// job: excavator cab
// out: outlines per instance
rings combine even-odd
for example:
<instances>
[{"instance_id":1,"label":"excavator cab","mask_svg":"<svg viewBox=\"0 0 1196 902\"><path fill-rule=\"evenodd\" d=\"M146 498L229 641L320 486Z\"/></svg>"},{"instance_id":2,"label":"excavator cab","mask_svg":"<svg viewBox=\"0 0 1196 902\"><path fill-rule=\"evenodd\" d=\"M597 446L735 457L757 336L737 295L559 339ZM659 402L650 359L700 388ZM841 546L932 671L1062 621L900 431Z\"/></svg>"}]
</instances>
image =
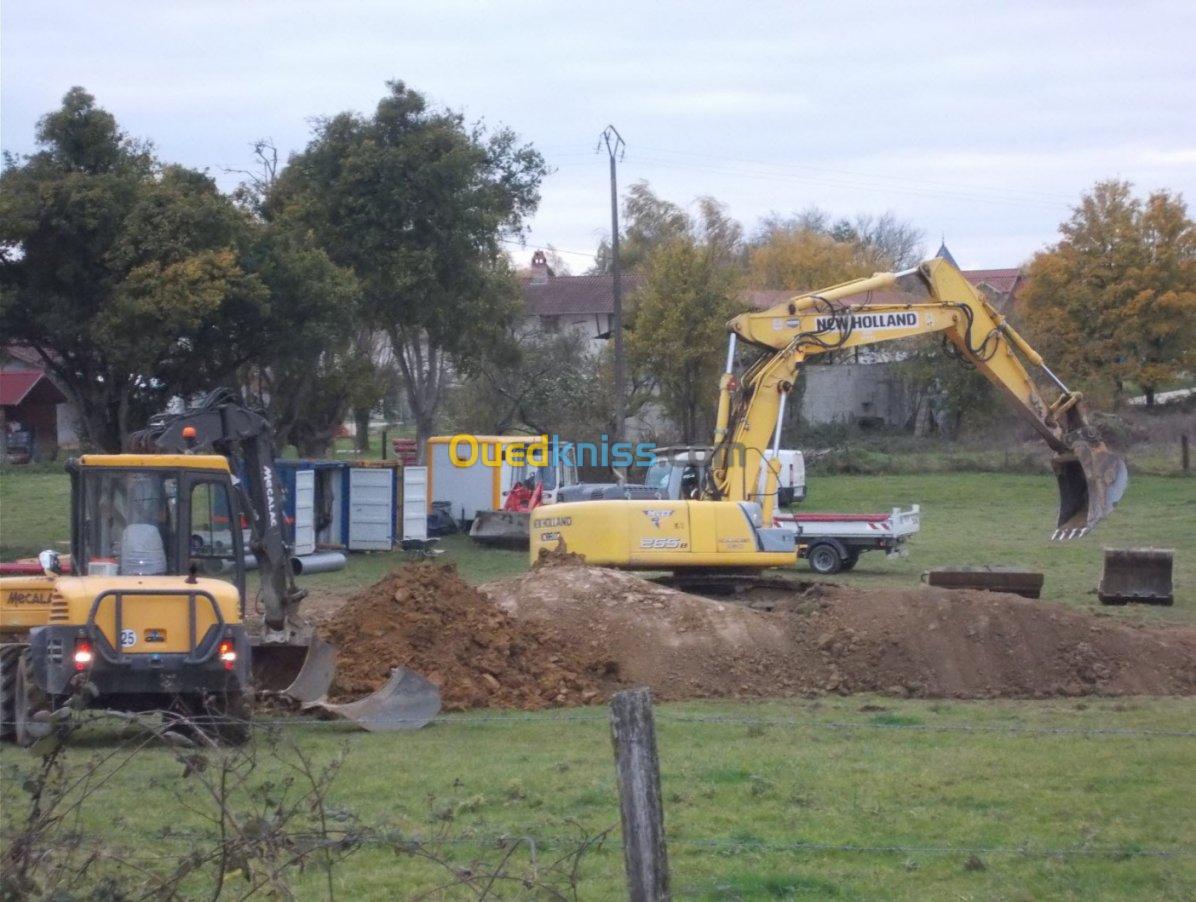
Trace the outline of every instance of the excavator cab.
<instances>
[{"instance_id":1,"label":"excavator cab","mask_svg":"<svg viewBox=\"0 0 1196 902\"><path fill-rule=\"evenodd\" d=\"M213 509L222 502L226 511L235 510L227 460L217 456L86 455L68 465L72 483L72 540L70 573L53 551L40 556L45 575L0 581L0 612L5 640L2 657L5 736L27 744L44 732L47 714L74 692L81 674L96 689L95 706L128 711L174 709L194 719L211 721L215 733L230 742L246 738L245 694L250 684L251 641L243 617L243 571L235 567L224 580L203 575L193 540L196 524L207 523L210 542ZM242 560L240 534L225 539L232 561Z\"/></svg>"}]
</instances>

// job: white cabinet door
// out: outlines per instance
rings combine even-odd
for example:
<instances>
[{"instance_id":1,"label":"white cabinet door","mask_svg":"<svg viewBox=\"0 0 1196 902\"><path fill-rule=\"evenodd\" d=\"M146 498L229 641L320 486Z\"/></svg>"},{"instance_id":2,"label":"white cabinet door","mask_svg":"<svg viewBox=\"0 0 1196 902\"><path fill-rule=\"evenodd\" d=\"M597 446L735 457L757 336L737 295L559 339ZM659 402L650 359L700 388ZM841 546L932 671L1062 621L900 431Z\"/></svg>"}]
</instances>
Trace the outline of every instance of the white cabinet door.
<instances>
[{"instance_id":1,"label":"white cabinet door","mask_svg":"<svg viewBox=\"0 0 1196 902\"><path fill-rule=\"evenodd\" d=\"M312 555L316 549L315 522L315 470L298 470L295 474L295 511L293 535L294 536L292 553L296 556Z\"/></svg>"},{"instance_id":2,"label":"white cabinet door","mask_svg":"<svg viewBox=\"0 0 1196 902\"><path fill-rule=\"evenodd\" d=\"M427 539L427 467L408 466L403 469L402 539Z\"/></svg>"},{"instance_id":3,"label":"white cabinet door","mask_svg":"<svg viewBox=\"0 0 1196 902\"><path fill-rule=\"evenodd\" d=\"M389 468L351 467L349 471L349 531L348 546L350 550L390 550L393 545L393 527L395 508L394 470Z\"/></svg>"}]
</instances>

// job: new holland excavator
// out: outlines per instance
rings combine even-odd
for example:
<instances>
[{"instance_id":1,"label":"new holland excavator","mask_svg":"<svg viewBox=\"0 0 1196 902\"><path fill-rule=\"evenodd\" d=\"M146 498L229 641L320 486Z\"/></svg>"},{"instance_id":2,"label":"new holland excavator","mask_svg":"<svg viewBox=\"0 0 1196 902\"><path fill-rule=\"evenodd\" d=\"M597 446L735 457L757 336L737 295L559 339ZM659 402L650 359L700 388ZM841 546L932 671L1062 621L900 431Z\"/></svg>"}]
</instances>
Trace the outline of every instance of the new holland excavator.
<instances>
[{"instance_id":1,"label":"new holland excavator","mask_svg":"<svg viewBox=\"0 0 1196 902\"><path fill-rule=\"evenodd\" d=\"M935 258L901 273L883 273L802 295L764 311L743 313L729 322L729 347L720 386L713 456L699 500L619 500L561 503L534 511L531 523L531 556L562 547L599 566L694 573L700 571L756 571L795 563L795 531L775 525L776 467L768 468L763 493L757 484L768 439L778 449L788 396L808 357L938 332L955 355L982 372L1050 447L1061 498L1053 539L1066 540L1082 537L1111 511L1126 489L1127 473L1123 460L1108 450L1086 417L1080 394L1069 390L1028 343L948 261ZM1052 402L1046 401L1026 366L1040 370L1059 393ZM740 374L735 366L739 341L757 351Z\"/></svg>"},{"instance_id":2,"label":"new holland excavator","mask_svg":"<svg viewBox=\"0 0 1196 902\"><path fill-rule=\"evenodd\" d=\"M385 686L366 698L342 705L326 703L335 668L335 648L317 638L297 614L305 592L296 587L283 526L283 500L267 421L226 390L217 390L183 413L157 417L131 441L137 453L84 455L66 465L71 478L71 572L68 576L54 551L41 554L42 574L0 578L0 730L5 738L28 744L46 731L47 716L84 678L98 691L92 706L129 711L176 709L229 741L244 740L247 726L246 692L274 691L304 706L343 716L370 730L421 727L440 710L439 691L428 680L399 667ZM246 546L255 555L262 582L256 598L247 593Z\"/></svg>"}]
</instances>

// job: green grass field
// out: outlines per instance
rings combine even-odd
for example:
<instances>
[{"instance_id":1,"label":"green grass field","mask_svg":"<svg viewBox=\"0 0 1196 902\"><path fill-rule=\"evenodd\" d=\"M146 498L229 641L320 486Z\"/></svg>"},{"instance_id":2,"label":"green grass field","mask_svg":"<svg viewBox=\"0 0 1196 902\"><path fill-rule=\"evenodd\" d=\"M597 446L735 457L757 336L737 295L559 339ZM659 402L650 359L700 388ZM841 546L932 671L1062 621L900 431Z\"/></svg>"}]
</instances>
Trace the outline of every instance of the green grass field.
<instances>
[{"instance_id":1,"label":"green grass field","mask_svg":"<svg viewBox=\"0 0 1196 902\"><path fill-rule=\"evenodd\" d=\"M910 543L908 558L889 559L877 552L865 554L853 572L833 577L843 583L876 586L917 584L922 570L939 565L1014 564L1042 570L1046 575L1043 599L1079 605L1096 604L1094 591L1100 578L1103 546L1150 546L1175 548L1176 607L1130 612L1147 616L1185 619L1196 618L1196 478L1134 476L1126 496L1110 518L1085 540L1062 544L1047 541L1056 519L1056 483L1048 476L977 473L943 473L925 475L835 476L810 477L809 497L802 510L884 511L894 506L922 505L922 530ZM0 478L0 559L33 554L47 546L66 550L69 533L67 477L60 473L41 471L27 474L8 469ZM479 549L463 537L448 537L442 560L455 562L467 580L480 582L520 572L528 566L524 554ZM346 570L309 577L302 583L317 593L343 594L373 581L404 560L403 553L353 555Z\"/></svg>"},{"instance_id":2,"label":"green grass field","mask_svg":"<svg viewBox=\"0 0 1196 902\"><path fill-rule=\"evenodd\" d=\"M695 703L658 706L657 716L672 878L679 898L1192 898L1196 889L1196 783L1190 779L1196 751L1194 700L1098 700L1021 703L912 702L863 697L747 703ZM348 758L328 800L336 809L406 836L454 841L442 849L458 865L497 858L494 836L531 836L543 860L578 835L618 826L618 812L605 711L594 707L561 715L449 715L417 734L354 734L334 725L291 726L283 735L322 762L344 749ZM198 786L179 780L179 766L163 751L150 751L110 778L90 804L82 826L126 850L173 856L196 844L162 834L203 829L189 806L205 807ZM429 891L445 878L442 870L374 845L356 852L337 871L342 898L383 900ZM609 844L584 860L581 899L620 899L622 868L616 829ZM0 754L5 818L20 810L21 780L34 764L26 753L9 748ZM78 759L112 746L114 734L95 727L83 733ZM322 896L319 876L294 874L300 899ZM283 768L267 762L260 778L278 783ZM1148 735L1132 731L1183 732L1182 736Z\"/></svg>"},{"instance_id":3,"label":"green grass field","mask_svg":"<svg viewBox=\"0 0 1196 902\"><path fill-rule=\"evenodd\" d=\"M657 714L675 895L688 898L1196 898L1196 699L1094 699L1039 702L936 702L853 696L751 703L662 704ZM612 762L603 708L558 713L448 716L416 734L366 735L335 726L296 724L282 735L323 761L345 748L349 756L331 795L333 803L370 824L414 835L451 837L445 853L464 866L473 856L495 861L494 835L537 836L542 859L565 837L616 827L610 843L584 860L581 899L620 898L622 874ZM1049 477L956 473L912 476L829 476L812 479L807 509L883 510L894 505L922 504L923 527L905 560L865 554L855 572L835 578L861 585L915 585L922 569L939 564L1022 564L1045 569L1047 600L1093 605L1102 545L1152 545L1176 548L1176 608L1127 615L1196 620L1196 480L1137 476L1119 510L1088 540L1063 546L1047 542L1056 505ZM198 788L178 781L179 767L156 750L111 777L89 808L84 827L116 843L165 855L183 851L185 842L160 836L162 828L199 828L182 802L196 803ZM66 541L66 476L6 471L0 479L0 548L5 559ZM347 899L389 899L433 890L444 872L382 847L356 852L338 871L338 894ZM453 536L443 557L476 583L525 569L523 554L480 550ZM402 554L354 555L348 569L303 581L316 594L346 594L401 562ZM8 826L21 808L21 776L35 764L27 753L7 748L1 753L0 815ZM114 735L100 726L85 732L78 758L113 746ZM321 897L319 877L295 874L300 899Z\"/></svg>"}]
</instances>

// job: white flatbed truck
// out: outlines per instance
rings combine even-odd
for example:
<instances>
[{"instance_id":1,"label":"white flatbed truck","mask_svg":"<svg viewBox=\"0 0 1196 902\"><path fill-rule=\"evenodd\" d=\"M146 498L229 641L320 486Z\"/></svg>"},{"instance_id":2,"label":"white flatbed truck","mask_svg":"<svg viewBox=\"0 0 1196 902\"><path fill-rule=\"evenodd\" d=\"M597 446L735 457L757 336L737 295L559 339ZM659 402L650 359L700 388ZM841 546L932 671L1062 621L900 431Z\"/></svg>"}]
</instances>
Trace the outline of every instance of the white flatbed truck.
<instances>
[{"instance_id":1,"label":"white flatbed truck","mask_svg":"<svg viewBox=\"0 0 1196 902\"><path fill-rule=\"evenodd\" d=\"M906 511L896 507L887 513L865 514L780 512L774 515L774 525L792 529L799 534L796 541L799 558L806 558L812 570L820 574L827 575L852 569L863 552L882 549L889 556L904 556L907 552L905 541L920 530L920 506L914 505Z\"/></svg>"}]
</instances>

